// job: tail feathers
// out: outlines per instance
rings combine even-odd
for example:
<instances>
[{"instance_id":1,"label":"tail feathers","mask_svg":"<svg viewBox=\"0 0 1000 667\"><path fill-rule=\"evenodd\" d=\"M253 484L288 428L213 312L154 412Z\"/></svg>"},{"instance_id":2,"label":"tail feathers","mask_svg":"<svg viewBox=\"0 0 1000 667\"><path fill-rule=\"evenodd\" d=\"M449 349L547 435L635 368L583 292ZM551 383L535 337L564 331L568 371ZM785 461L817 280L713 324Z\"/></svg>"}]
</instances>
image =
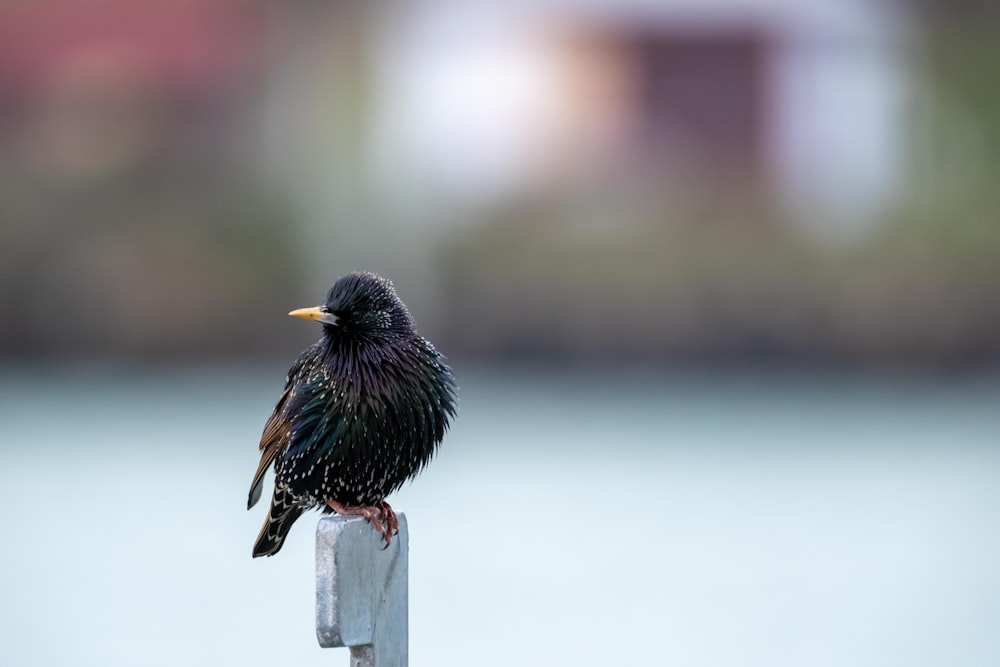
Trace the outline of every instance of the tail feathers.
<instances>
[{"instance_id":1,"label":"tail feathers","mask_svg":"<svg viewBox=\"0 0 1000 667\"><path fill-rule=\"evenodd\" d=\"M269 513L255 543L252 553L253 557L272 556L280 550L289 531L294 522L303 512L304 508L298 504L284 488L275 488Z\"/></svg>"}]
</instances>

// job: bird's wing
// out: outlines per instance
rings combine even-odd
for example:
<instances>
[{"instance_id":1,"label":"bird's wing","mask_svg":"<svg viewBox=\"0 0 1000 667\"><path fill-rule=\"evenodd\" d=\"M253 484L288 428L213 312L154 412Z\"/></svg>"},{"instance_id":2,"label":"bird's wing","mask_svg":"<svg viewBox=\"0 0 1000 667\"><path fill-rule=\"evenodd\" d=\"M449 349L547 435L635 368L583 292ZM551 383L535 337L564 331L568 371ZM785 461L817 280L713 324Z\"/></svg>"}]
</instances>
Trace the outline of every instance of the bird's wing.
<instances>
[{"instance_id":1,"label":"bird's wing","mask_svg":"<svg viewBox=\"0 0 1000 667\"><path fill-rule=\"evenodd\" d=\"M284 389L271 415L265 424L259 447L261 454L260 462L252 480L248 501L248 509L252 508L259 500L262 494L263 477L280 452L288 444L292 429L291 422L294 415L294 406L298 403L297 398L304 372L315 353L314 348L308 348L295 362L287 375Z\"/></svg>"},{"instance_id":2,"label":"bird's wing","mask_svg":"<svg viewBox=\"0 0 1000 667\"><path fill-rule=\"evenodd\" d=\"M265 426L260 445L261 453L260 461L252 481L248 502L248 509L252 508L259 500L262 494L263 479L267 469L271 466L282 447L287 444L290 428L290 422L282 416L283 413L277 409L268 421ZM278 408L283 407L292 392L286 391L279 401Z\"/></svg>"}]
</instances>

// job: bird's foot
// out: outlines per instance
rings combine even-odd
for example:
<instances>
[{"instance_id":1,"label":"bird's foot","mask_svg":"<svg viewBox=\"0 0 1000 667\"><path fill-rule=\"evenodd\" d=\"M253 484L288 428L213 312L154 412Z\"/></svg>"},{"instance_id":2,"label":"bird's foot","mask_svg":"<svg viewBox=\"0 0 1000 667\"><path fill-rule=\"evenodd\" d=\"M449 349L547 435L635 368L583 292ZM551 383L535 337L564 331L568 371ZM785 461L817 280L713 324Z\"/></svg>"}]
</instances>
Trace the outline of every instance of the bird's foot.
<instances>
[{"instance_id":1,"label":"bird's foot","mask_svg":"<svg viewBox=\"0 0 1000 667\"><path fill-rule=\"evenodd\" d=\"M371 506L356 506L344 504L328 498L325 503L338 514L346 516L351 515L364 517L384 539L386 549L391 542L393 535L398 534L399 528L399 523L395 513L387 502L383 500Z\"/></svg>"},{"instance_id":2,"label":"bird's foot","mask_svg":"<svg viewBox=\"0 0 1000 667\"><path fill-rule=\"evenodd\" d=\"M390 535L387 539L387 547L392 535L398 534L399 530L399 521L394 511L388 503L384 499L378 503Z\"/></svg>"}]
</instances>

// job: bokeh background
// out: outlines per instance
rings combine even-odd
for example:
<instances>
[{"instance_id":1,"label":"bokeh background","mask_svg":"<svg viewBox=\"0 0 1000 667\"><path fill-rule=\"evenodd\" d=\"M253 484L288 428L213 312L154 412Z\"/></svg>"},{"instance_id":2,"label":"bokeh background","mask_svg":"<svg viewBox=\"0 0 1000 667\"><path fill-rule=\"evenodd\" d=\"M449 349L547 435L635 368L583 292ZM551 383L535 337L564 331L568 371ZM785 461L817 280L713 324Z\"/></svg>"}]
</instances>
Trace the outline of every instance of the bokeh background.
<instances>
[{"instance_id":1,"label":"bokeh background","mask_svg":"<svg viewBox=\"0 0 1000 667\"><path fill-rule=\"evenodd\" d=\"M391 277L424 333L453 361L462 385L461 415L434 465L395 498L411 528L411 664L720 665L994 665L1000 663L1000 297L1000 14L989 2L921 0L614 0L343 2L50 0L0 3L0 496L6 509L0 569L0 663L5 665L330 664L348 655L317 648L313 636L312 516L301 519L280 557L252 563L248 553L263 512L242 510L259 437L290 361L318 332L284 313L317 302L337 276L363 268Z\"/></svg>"}]
</instances>

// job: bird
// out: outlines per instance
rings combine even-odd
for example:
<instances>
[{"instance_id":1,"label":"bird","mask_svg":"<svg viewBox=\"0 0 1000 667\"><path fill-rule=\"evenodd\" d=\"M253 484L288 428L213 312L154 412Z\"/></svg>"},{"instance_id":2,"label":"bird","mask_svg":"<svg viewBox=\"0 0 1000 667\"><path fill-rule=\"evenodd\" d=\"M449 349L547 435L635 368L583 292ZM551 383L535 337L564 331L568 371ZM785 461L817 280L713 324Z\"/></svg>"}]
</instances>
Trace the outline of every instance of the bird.
<instances>
[{"instance_id":1,"label":"bird","mask_svg":"<svg viewBox=\"0 0 1000 667\"><path fill-rule=\"evenodd\" d=\"M391 281L371 272L354 272L335 280L322 305L290 311L289 315L322 324L320 340L305 349L290 367L283 390L265 426L259 443L260 461L249 488L248 511L261 499L266 471L274 467L274 486L269 512L252 550L253 558L278 554L295 520L306 510L319 508L326 513L363 516L376 530L388 548L400 525L386 497L424 469L438 449L447 430L457 414L457 383L453 372L441 352L417 333L414 321Z\"/></svg>"}]
</instances>

